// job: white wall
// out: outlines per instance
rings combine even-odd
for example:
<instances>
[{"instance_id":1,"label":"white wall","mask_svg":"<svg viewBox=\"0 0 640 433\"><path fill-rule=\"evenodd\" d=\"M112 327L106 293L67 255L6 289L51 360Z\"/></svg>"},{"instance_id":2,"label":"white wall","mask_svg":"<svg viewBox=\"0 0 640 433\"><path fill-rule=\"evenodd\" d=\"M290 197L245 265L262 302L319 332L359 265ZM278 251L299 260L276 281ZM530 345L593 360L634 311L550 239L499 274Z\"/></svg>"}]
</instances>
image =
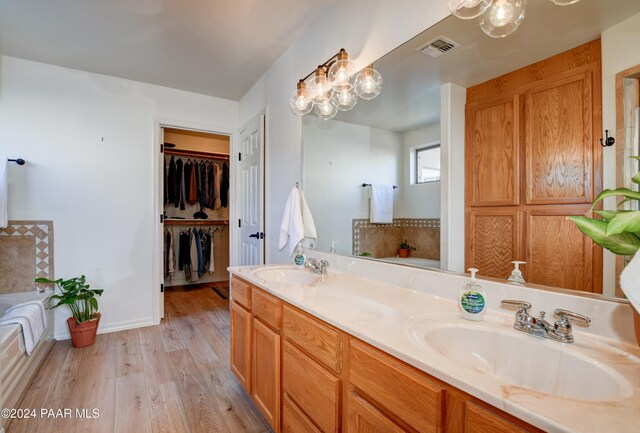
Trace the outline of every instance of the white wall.
<instances>
[{"instance_id":1,"label":"white wall","mask_svg":"<svg viewBox=\"0 0 640 433\"><path fill-rule=\"evenodd\" d=\"M417 184L412 181L415 177L415 149L427 145L440 143L440 124L436 123L402 134L402 168L401 179L399 184L400 188L398 212L398 216L404 218L440 218L440 199L441 181Z\"/></svg>"},{"instance_id":2,"label":"white wall","mask_svg":"<svg viewBox=\"0 0 640 433\"><path fill-rule=\"evenodd\" d=\"M602 33L602 77L603 107L602 111L603 121L603 132L606 128L617 140L623 137L615 137L616 131L616 120L615 81L617 73L640 64L640 46L637 42L640 38L640 14L636 14ZM616 188L616 145L603 150L603 187L611 189ZM612 296L615 294L615 255L605 249L603 259L603 292ZM615 208L615 197L604 200L604 208L609 209Z\"/></svg>"},{"instance_id":3,"label":"white wall","mask_svg":"<svg viewBox=\"0 0 640 433\"><path fill-rule=\"evenodd\" d=\"M159 227L154 191L158 152L154 137L157 118L207 127L238 128L238 103L182 91L7 57L0 57L0 154L27 159L27 166L10 166L9 219L50 219L54 221L55 243L55 269L57 277L71 277L84 273L93 286L106 289L101 301L102 320L101 331L152 324L153 319L153 297L163 276L152 276L155 235ZM58 311L56 318L56 338L68 336L64 318L68 317L68 311Z\"/></svg>"},{"instance_id":4,"label":"white wall","mask_svg":"<svg viewBox=\"0 0 640 433\"><path fill-rule=\"evenodd\" d=\"M331 120L325 121L313 116L306 116L302 135L304 149L303 184L304 192L315 221L318 235L317 250L330 251L331 241L337 241L336 251L345 254L352 254L352 218L369 218L369 188L362 188L361 183L386 183L398 185L401 169L402 138L400 134L380 129ZM394 217L403 217L398 212L399 190L394 190Z\"/></svg>"},{"instance_id":5,"label":"white wall","mask_svg":"<svg viewBox=\"0 0 640 433\"><path fill-rule=\"evenodd\" d=\"M401 3L381 0L353 0L326 8L327 12L318 18L288 51L269 69L240 102L240 123L244 124L263 108L267 106L266 191L266 259L268 263L288 261L287 255L277 250L277 235L284 205L291 187L301 179L301 119L289 112L288 99L298 80L310 72L320 63L343 47L349 52L357 67L362 68L450 14L444 1L430 2L422 0L406 0Z\"/></svg>"}]
</instances>

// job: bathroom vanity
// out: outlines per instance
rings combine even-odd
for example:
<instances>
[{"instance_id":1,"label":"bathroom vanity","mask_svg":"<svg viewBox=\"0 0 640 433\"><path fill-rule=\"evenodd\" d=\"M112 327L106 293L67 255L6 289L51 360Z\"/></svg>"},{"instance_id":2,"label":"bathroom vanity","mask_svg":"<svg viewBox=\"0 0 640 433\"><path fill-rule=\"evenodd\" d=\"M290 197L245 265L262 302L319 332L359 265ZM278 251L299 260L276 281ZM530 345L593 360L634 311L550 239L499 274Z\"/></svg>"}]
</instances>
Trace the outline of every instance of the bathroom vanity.
<instances>
[{"instance_id":1,"label":"bathroom vanity","mask_svg":"<svg viewBox=\"0 0 640 433\"><path fill-rule=\"evenodd\" d=\"M577 432L635 432L640 424L640 350L632 342L629 305L528 289L490 281L481 281L489 293L489 310L483 322L462 321L456 308L454 286L465 284L465 277L436 271L406 268L359 259L317 254L331 263L326 277L289 266L232 267L231 331L231 369L276 432ZM535 310L551 305L592 315L592 327L575 331L575 344L566 344L538 338L513 330L515 311L499 310L499 300L510 298L532 302ZM618 325L628 325L629 334L616 335Z\"/></svg>"}]
</instances>

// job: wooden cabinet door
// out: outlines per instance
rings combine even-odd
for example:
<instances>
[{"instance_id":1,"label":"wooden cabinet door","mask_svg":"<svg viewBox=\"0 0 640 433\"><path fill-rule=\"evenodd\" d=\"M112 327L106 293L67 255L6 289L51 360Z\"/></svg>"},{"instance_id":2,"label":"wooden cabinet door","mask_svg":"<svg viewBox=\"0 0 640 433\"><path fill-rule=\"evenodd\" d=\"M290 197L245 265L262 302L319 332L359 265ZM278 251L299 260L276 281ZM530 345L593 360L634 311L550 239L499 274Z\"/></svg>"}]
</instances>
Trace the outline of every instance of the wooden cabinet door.
<instances>
[{"instance_id":1,"label":"wooden cabinet door","mask_svg":"<svg viewBox=\"0 0 640 433\"><path fill-rule=\"evenodd\" d=\"M347 399L347 433L406 433L406 431L398 426L392 421L365 400L360 397L353 392L349 392Z\"/></svg>"},{"instance_id":2,"label":"wooden cabinet door","mask_svg":"<svg viewBox=\"0 0 640 433\"><path fill-rule=\"evenodd\" d=\"M521 246L522 231L520 211L514 210L480 209L473 209L467 213L467 246L466 250L467 258L467 267L474 267L480 269L480 275L497 278L506 279L511 273L513 260L518 260L522 257Z\"/></svg>"},{"instance_id":3,"label":"wooden cabinet door","mask_svg":"<svg viewBox=\"0 0 640 433\"><path fill-rule=\"evenodd\" d=\"M598 248L589 237L583 235L572 221L568 221L566 217L570 215L589 215L589 205L580 208L532 210L526 212L526 255L525 278L528 282L576 290L601 293L602 273L593 274L594 266L594 249ZM602 270L600 265L594 269Z\"/></svg>"},{"instance_id":4,"label":"wooden cabinet door","mask_svg":"<svg viewBox=\"0 0 640 433\"><path fill-rule=\"evenodd\" d=\"M282 433L322 433L297 406L289 397L286 393L284 393L283 400L282 429Z\"/></svg>"},{"instance_id":5,"label":"wooden cabinet door","mask_svg":"<svg viewBox=\"0 0 640 433\"><path fill-rule=\"evenodd\" d=\"M524 95L525 103L525 124L526 204L551 204L590 203L593 199L593 161L594 143L593 139L592 72L584 68L580 68L569 76L559 79L557 77L538 83Z\"/></svg>"},{"instance_id":6,"label":"wooden cabinet door","mask_svg":"<svg viewBox=\"0 0 640 433\"><path fill-rule=\"evenodd\" d=\"M280 397L281 393L280 386L280 335L269 328L254 317L253 322L252 385L251 394L254 401L259 409L274 431L279 432L280 424Z\"/></svg>"},{"instance_id":7,"label":"wooden cabinet door","mask_svg":"<svg viewBox=\"0 0 640 433\"><path fill-rule=\"evenodd\" d=\"M230 305L230 320L231 324L230 335L230 366L231 370L245 390L250 393L251 381L251 313L235 302L233 300Z\"/></svg>"},{"instance_id":8,"label":"wooden cabinet door","mask_svg":"<svg viewBox=\"0 0 640 433\"><path fill-rule=\"evenodd\" d=\"M528 431L523 429L482 407L474 403L470 402L467 405L465 413L465 433L485 433L489 432L494 433L525 433Z\"/></svg>"},{"instance_id":9,"label":"wooden cabinet door","mask_svg":"<svg viewBox=\"0 0 640 433\"><path fill-rule=\"evenodd\" d=\"M519 142L518 116L519 110L519 98L518 95L487 104L475 105L467 109L467 118L466 175L467 202L468 206L507 206L518 205L520 201Z\"/></svg>"}]
</instances>

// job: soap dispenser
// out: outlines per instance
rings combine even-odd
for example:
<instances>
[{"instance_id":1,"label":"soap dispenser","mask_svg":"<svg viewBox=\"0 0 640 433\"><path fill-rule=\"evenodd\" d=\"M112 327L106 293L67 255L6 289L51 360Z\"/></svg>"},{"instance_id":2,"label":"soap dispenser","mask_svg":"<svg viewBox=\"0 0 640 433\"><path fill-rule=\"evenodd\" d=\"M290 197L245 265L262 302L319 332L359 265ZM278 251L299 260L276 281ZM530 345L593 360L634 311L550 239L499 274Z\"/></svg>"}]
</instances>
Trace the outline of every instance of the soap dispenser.
<instances>
[{"instance_id":1,"label":"soap dispenser","mask_svg":"<svg viewBox=\"0 0 640 433\"><path fill-rule=\"evenodd\" d=\"M476 274L479 270L475 268L469 268L468 270L471 274L470 281L461 288L459 296L459 305L462 317L467 320L478 321L482 321L486 310L486 292L479 284L476 278Z\"/></svg>"},{"instance_id":2,"label":"soap dispenser","mask_svg":"<svg viewBox=\"0 0 640 433\"><path fill-rule=\"evenodd\" d=\"M294 262L297 268L302 269L305 267L306 259L306 257L303 252L303 248L300 242L298 244L295 251Z\"/></svg>"},{"instance_id":3,"label":"soap dispenser","mask_svg":"<svg viewBox=\"0 0 640 433\"><path fill-rule=\"evenodd\" d=\"M513 262L510 262L514 264L514 268L508 279L509 282L520 285L524 285L525 283L522 273L519 268L520 265L523 265L527 263L523 261L511 261Z\"/></svg>"}]
</instances>

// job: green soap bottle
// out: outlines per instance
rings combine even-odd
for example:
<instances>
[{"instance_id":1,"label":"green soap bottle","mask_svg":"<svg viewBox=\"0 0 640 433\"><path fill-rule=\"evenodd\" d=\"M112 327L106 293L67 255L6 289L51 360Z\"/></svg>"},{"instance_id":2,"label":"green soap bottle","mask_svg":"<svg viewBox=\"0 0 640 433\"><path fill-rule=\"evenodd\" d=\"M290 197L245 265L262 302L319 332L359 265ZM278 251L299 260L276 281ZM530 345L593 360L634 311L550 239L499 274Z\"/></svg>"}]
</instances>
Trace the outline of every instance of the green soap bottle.
<instances>
[{"instance_id":1,"label":"green soap bottle","mask_svg":"<svg viewBox=\"0 0 640 433\"><path fill-rule=\"evenodd\" d=\"M459 306L462 317L467 320L478 321L482 321L486 312L487 301L486 292L482 286L480 286L476 278L476 274L479 270L475 268L469 268L468 270L471 274L470 281L461 288L459 295Z\"/></svg>"}]
</instances>

